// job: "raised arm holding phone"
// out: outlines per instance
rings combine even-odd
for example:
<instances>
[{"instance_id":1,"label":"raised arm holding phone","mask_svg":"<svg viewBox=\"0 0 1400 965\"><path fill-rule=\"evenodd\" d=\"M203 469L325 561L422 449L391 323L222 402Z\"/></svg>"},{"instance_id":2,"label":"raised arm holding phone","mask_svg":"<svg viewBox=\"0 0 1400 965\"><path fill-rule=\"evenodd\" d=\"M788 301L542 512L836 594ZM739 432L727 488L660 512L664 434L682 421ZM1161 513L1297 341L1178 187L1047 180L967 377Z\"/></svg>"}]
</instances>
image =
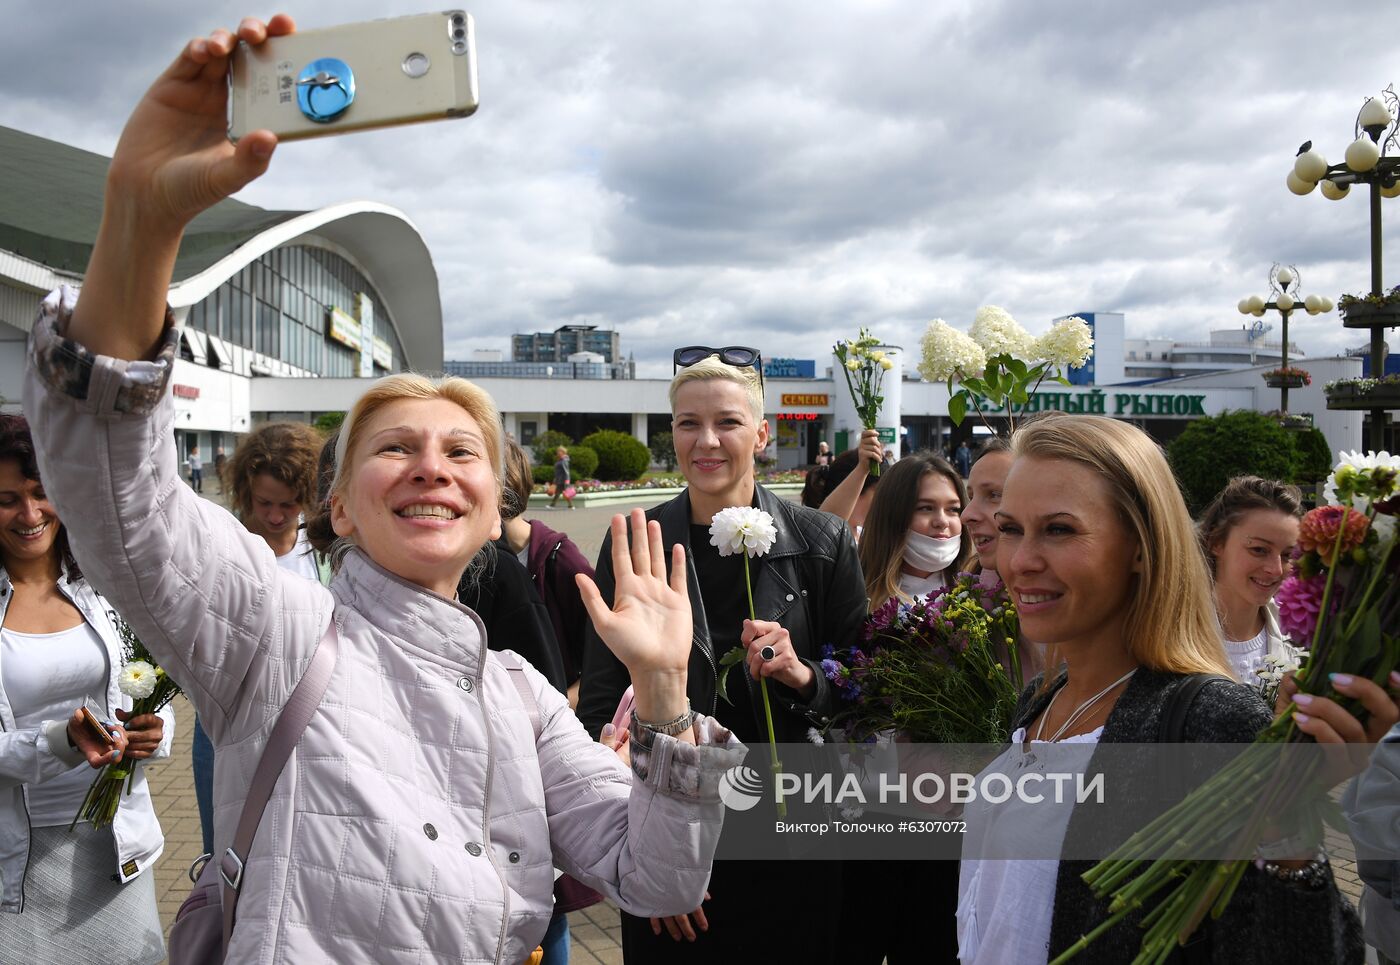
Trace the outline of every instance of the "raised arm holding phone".
<instances>
[{"instance_id":1,"label":"raised arm holding phone","mask_svg":"<svg viewBox=\"0 0 1400 965\"><path fill-rule=\"evenodd\" d=\"M237 40L256 46L294 30L290 17L280 16L190 41L135 108L112 160L102 223L80 302L68 288L49 297L36 323L25 393L52 499L70 519L74 550L163 665L181 679L219 753L215 795L215 854L227 847L270 728L334 620L340 653L324 697L279 780L245 863L229 962L525 960L550 920L553 867L560 867L639 915L672 915L695 908L703 897L722 816L719 775L742 759L743 746L711 718L690 713L685 692L691 636L683 556L637 513L612 520L616 590L609 607L589 581L580 580L593 625L630 674L636 695L630 771L586 734L560 695L532 670L488 650L478 617L454 598L468 562L500 531L501 426L490 396L467 381L394 374L373 384L347 415L338 443L329 500L307 523L314 546L331 554L337 572L329 589L281 570L267 543L179 483L168 386L177 338L164 302L182 231L190 219L264 173L277 144L271 131L253 130L231 145L225 134L226 70Z\"/></svg>"}]
</instances>

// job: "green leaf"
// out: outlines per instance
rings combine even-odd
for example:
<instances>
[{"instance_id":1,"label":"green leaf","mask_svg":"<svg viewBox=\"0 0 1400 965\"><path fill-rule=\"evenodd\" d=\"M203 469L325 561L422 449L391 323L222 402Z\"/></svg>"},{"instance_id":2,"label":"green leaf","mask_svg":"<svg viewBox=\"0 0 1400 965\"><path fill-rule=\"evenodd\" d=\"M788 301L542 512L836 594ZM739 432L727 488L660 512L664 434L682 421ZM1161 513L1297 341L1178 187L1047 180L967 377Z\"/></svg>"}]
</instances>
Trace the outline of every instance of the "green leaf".
<instances>
[{"instance_id":1,"label":"green leaf","mask_svg":"<svg viewBox=\"0 0 1400 965\"><path fill-rule=\"evenodd\" d=\"M968 392L963 390L950 397L949 404L949 418L955 425L960 426L966 415L968 404Z\"/></svg>"},{"instance_id":2,"label":"green leaf","mask_svg":"<svg viewBox=\"0 0 1400 965\"><path fill-rule=\"evenodd\" d=\"M1010 400L1012 404L1016 404L1025 405L1029 399L1028 387L1023 383L1018 383L1013 388L1010 394Z\"/></svg>"},{"instance_id":3,"label":"green leaf","mask_svg":"<svg viewBox=\"0 0 1400 965\"><path fill-rule=\"evenodd\" d=\"M1067 387L1072 387L1072 383L1062 375L1057 375L1052 378L1052 381L1058 382L1060 384Z\"/></svg>"},{"instance_id":4,"label":"green leaf","mask_svg":"<svg viewBox=\"0 0 1400 965\"><path fill-rule=\"evenodd\" d=\"M1027 369L1026 365L1023 361L1007 356L1005 366L1018 380L1025 380L1027 377Z\"/></svg>"}]
</instances>

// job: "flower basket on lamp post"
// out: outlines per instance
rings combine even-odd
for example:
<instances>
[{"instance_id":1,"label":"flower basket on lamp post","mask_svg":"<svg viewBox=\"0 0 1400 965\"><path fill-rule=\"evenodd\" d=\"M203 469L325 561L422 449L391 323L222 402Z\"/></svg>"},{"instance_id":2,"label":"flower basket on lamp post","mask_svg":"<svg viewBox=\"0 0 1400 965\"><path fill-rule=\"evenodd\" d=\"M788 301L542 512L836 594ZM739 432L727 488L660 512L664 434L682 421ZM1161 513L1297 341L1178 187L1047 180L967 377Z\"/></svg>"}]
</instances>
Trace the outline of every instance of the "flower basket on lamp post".
<instances>
[{"instance_id":1,"label":"flower basket on lamp post","mask_svg":"<svg viewBox=\"0 0 1400 965\"><path fill-rule=\"evenodd\" d=\"M1287 388L1300 388L1311 383L1310 376L1306 371L1296 369L1286 370L1279 369L1264 373L1263 377L1267 386L1274 389Z\"/></svg>"},{"instance_id":2,"label":"flower basket on lamp post","mask_svg":"<svg viewBox=\"0 0 1400 965\"><path fill-rule=\"evenodd\" d=\"M1391 375L1378 379L1365 378L1340 380L1326 386L1327 408L1335 410L1347 410L1400 409L1400 377Z\"/></svg>"},{"instance_id":3,"label":"flower basket on lamp post","mask_svg":"<svg viewBox=\"0 0 1400 965\"><path fill-rule=\"evenodd\" d=\"M1343 296L1338 303L1344 327L1362 329L1400 326L1400 286L1380 295Z\"/></svg>"}]
</instances>

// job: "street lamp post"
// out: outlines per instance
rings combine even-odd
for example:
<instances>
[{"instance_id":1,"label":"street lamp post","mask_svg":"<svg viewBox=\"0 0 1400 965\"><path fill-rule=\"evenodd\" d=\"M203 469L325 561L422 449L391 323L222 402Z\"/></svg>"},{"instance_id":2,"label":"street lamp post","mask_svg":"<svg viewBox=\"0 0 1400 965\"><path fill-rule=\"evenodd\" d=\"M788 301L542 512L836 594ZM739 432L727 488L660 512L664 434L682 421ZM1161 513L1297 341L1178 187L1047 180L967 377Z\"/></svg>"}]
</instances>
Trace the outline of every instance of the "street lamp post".
<instances>
[{"instance_id":1,"label":"street lamp post","mask_svg":"<svg viewBox=\"0 0 1400 965\"><path fill-rule=\"evenodd\" d=\"M1330 311L1334 308L1331 300L1317 295L1310 295L1305 298L1299 296L1300 274L1295 266L1280 266L1276 264L1271 268L1269 277L1271 294L1268 300L1257 295L1244 298L1238 304L1238 310L1243 314L1263 317L1267 310L1279 311L1282 323L1282 373L1278 382L1280 393L1280 415L1288 415L1288 392L1290 387L1289 362L1289 334L1288 329L1290 316L1301 304L1310 316Z\"/></svg>"},{"instance_id":2,"label":"street lamp post","mask_svg":"<svg viewBox=\"0 0 1400 965\"><path fill-rule=\"evenodd\" d=\"M1344 163L1331 164L1307 142L1302 145L1287 180L1289 189L1299 195L1309 194L1320 182L1322 194L1330 200L1340 200L1348 195L1352 184L1369 185L1371 280L1371 294L1380 297L1382 290L1381 198L1400 197L1400 156L1386 154L1397 146L1397 118L1400 114L1400 100L1392 84L1378 95L1367 99L1357 117L1353 142L1346 148ZM1383 335L1385 324L1370 326L1371 377L1378 378L1384 375L1386 350ZM1370 447L1378 451L1385 447L1386 409L1381 407L1371 410Z\"/></svg>"}]
</instances>

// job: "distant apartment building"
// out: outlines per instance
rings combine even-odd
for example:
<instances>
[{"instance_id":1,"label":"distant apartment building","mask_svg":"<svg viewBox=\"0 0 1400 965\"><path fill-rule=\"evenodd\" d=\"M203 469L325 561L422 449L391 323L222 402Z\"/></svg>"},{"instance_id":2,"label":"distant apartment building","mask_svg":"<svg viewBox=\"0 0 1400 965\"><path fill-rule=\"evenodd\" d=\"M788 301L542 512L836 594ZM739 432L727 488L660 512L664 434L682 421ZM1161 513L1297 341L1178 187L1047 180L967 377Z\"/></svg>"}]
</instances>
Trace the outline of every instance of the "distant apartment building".
<instances>
[{"instance_id":1,"label":"distant apartment building","mask_svg":"<svg viewBox=\"0 0 1400 965\"><path fill-rule=\"evenodd\" d=\"M1260 366L1281 364L1283 359L1281 338L1271 337L1265 328L1245 328L1211 330L1208 341L1179 341L1168 338L1124 338L1124 376L1126 381L1136 381L1175 378ZM1290 341L1289 361L1302 361L1302 353L1297 344Z\"/></svg>"},{"instance_id":2,"label":"distant apartment building","mask_svg":"<svg viewBox=\"0 0 1400 965\"><path fill-rule=\"evenodd\" d=\"M471 379L491 377L537 379L559 379L618 380L635 378L635 361L607 362L600 354L593 352L575 352L562 361L540 362L504 360L502 352L494 350L472 350L466 360L449 360L444 362L444 374Z\"/></svg>"},{"instance_id":3,"label":"distant apartment building","mask_svg":"<svg viewBox=\"0 0 1400 965\"><path fill-rule=\"evenodd\" d=\"M592 353L600 356L605 363L615 363L620 361L619 337L616 330L602 329L592 325L564 325L552 332L520 333L512 335L511 348L513 362L544 363L567 361L569 357L582 353Z\"/></svg>"}]
</instances>

